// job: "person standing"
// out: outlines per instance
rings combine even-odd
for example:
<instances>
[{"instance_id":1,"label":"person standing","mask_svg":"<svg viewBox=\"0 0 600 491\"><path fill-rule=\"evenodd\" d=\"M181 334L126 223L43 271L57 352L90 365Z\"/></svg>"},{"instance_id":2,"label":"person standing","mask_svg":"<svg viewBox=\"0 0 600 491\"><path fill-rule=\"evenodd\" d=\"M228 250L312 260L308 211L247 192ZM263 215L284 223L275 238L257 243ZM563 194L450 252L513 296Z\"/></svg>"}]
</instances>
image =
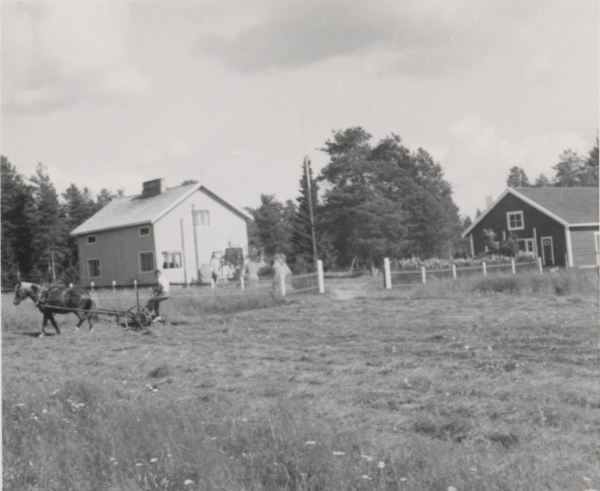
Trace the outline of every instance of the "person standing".
<instances>
[{"instance_id":1,"label":"person standing","mask_svg":"<svg viewBox=\"0 0 600 491\"><path fill-rule=\"evenodd\" d=\"M155 273L158 283L154 290L154 295L149 300L146 307L149 311L153 313L153 322L157 322L161 320L159 312L160 307L160 303L170 298L170 283L167 277L162 274L161 270L157 269Z\"/></svg>"}]
</instances>

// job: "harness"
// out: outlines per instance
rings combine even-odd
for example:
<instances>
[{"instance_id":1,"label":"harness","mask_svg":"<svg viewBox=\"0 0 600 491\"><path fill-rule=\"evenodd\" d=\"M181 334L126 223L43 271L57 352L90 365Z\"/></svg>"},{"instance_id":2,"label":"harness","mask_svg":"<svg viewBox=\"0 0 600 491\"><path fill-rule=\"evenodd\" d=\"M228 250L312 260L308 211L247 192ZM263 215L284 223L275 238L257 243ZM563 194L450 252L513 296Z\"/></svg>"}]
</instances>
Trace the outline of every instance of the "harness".
<instances>
[{"instance_id":1,"label":"harness","mask_svg":"<svg viewBox=\"0 0 600 491\"><path fill-rule=\"evenodd\" d=\"M34 302L35 306L39 308L44 306L47 299L48 291L45 287L36 285L33 285L38 287L37 292L35 295L35 298L31 297Z\"/></svg>"}]
</instances>

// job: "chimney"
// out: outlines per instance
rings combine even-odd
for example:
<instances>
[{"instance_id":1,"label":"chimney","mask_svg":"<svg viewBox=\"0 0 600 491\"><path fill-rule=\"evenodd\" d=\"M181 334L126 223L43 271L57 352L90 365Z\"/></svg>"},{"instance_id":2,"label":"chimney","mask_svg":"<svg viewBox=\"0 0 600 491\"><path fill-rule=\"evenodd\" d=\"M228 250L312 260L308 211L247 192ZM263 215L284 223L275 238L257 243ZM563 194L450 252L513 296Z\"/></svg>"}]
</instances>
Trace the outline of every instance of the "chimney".
<instances>
[{"instance_id":1,"label":"chimney","mask_svg":"<svg viewBox=\"0 0 600 491\"><path fill-rule=\"evenodd\" d=\"M147 181L143 183L142 199L143 198L149 197L153 196L158 195L165 191L166 189L165 179L154 179L156 180Z\"/></svg>"},{"instance_id":2,"label":"chimney","mask_svg":"<svg viewBox=\"0 0 600 491\"><path fill-rule=\"evenodd\" d=\"M494 200L493 196L487 196L486 199L486 209L491 207L494 201Z\"/></svg>"}]
</instances>

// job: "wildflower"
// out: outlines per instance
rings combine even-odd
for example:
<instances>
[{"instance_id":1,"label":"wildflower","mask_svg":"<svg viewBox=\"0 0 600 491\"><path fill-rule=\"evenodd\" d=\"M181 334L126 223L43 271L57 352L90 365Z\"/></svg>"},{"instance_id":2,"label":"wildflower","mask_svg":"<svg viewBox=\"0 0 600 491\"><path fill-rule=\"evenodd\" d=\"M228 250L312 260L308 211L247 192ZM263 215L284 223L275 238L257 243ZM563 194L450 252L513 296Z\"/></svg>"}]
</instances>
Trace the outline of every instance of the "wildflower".
<instances>
[{"instance_id":1,"label":"wildflower","mask_svg":"<svg viewBox=\"0 0 600 491\"><path fill-rule=\"evenodd\" d=\"M373 457L365 455L362 455L360 456L368 461L370 461L374 458Z\"/></svg>"},{"instance_id":2,"label":"wildflower","mask_svg":"<svg viewBox=\"0 0 600 491\"><path fill-rule=\"evenodd\" d=\"M16 407L23 407L26 405L23 403L18 403L17 402Z\"/></svg>"},{"instance_id":3,"label":"wildflower","mask_svg":"<svg viewBox=\"0 0 600 491\"><path fill-rule=\"evenodd\" d=\"M154 463L158 461L158 458L153 458L149 460L151 461L149 462Z\"/></svg>"},{"instance_id":4,"label":"wildflower","mask_svg":"<svg viewBox=\"0 0 600 491\"><path fill-rule=\"evenodd\" d=\"M108 461L114 461L117 459L113 457L112 457L108 459L110 460Z\"/></svg>"},{"instance_id":5,"label":"wildflower","mask_svg":"<svg viewBox=\"0 0 600 491\"><path fill-rule=\"evenodd\" d=\"M143 463L136 463L136 467L140 467L143 466Z\"/></svg>"},{"instance_id":6,"label":"wildflower","mask_svg":"<svg viewBox=\"0 0 600 491\"><path fill-rule=\"evenodd\" d=\"M335 451L333 453L334 456L341 456L345 455L345 452Z\"/></svg>"},{"instance_id":7,"label":"wildflower","mask_svg":"<svg viewBox=\"0 0 600 491\"><path fill-rule=\"evenodd\" d=\"M189 485L193 484L194 482L193 480L187 479L188 480L184 481L184 485L188 486Z\"/></svg>"},{"instance_id":8,"label":"wildflower","mask_svg":"<svg viewBox=\"0 0 600 491\"><path fill-rule=\"evenodd\" d=\"M44 414L48 412L47 409L43 409L42 412L43 414L44 412Z\"/></svg>"},{"instance_id":9,"label":"wildflower","mask_svg":"<svg viewBox=\"0 0 600 491\"><path fill-rule=\"evenodd\" d=\"M449 486L447 491L457 491L457 489L455 487L451 486Z\"/></svg>"},{"instance_id":10,"label":"wildflower","mask_svg":"<svg viewBox=\"0 0 600 491\"><path fill-rule=\"evenodd\" d=\"M471 471L476 472L477 472L477 469L475 468L470 468Z\"/></svg>"},{"instance_id":11,"label":"wildflower","mask_svg":"<svg viewBox=\"0 0 600 491\"><path fill-rule=\"evenodd\" d=\"M362 475L362 479L369 479L371 478L367 475Z\"/></svg>"},{"instance_id":12,"label":"wildflower","mask_svg":"<svg viewBox=\"0 0 600 491\"><path fill-rule=\"evenodd\" d=\"M407 478L403 477L399 479L401 480L400 481L404 482L407 481Z\"/></svg>"},{"instance_id":13,"label":"wildflower","mask_svg":"<svg viewBox=\"0 0 600 491\"><path fill-rule=\"evenodd\" d=\"M385 463L383 461L379 461L381 462L378 462L378 468L382 469L385 468Z\"/></svg>"},{"instance_id":14,"label":"wildflower","mask_svg":"<svg viewBox=\"0 0 600 491\"><path fill-rule=\"evenodd\" d=\"M313 441L308 441L307 440L306 445L314 445L317 443Z\"/></svg>"}]
</instances>

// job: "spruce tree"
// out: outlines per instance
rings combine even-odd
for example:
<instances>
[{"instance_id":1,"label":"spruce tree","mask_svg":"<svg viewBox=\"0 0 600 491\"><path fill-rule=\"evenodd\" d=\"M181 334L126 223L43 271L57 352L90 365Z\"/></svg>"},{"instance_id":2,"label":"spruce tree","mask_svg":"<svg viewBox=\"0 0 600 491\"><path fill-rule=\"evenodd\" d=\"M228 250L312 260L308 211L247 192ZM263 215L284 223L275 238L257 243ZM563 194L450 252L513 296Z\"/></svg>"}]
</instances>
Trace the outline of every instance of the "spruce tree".
<instances>
[{"instance_id":1,"label":"spruce tree","mask_svg":"<svg viewBox=\"0 0 600 491\"><path fill-rule=\"evenodd\" d=\"M296 199L296 212L292 222L291 245L291 254L290 263L298 273L313 269L318 257L318 247L315 247L317 238L313 222L316 218L318 209L318 184L316 178L313 177L310 159L306 158L302 166L302 176L300 180L300 190L299 195Z\"/></svg>"}]
</instances>

